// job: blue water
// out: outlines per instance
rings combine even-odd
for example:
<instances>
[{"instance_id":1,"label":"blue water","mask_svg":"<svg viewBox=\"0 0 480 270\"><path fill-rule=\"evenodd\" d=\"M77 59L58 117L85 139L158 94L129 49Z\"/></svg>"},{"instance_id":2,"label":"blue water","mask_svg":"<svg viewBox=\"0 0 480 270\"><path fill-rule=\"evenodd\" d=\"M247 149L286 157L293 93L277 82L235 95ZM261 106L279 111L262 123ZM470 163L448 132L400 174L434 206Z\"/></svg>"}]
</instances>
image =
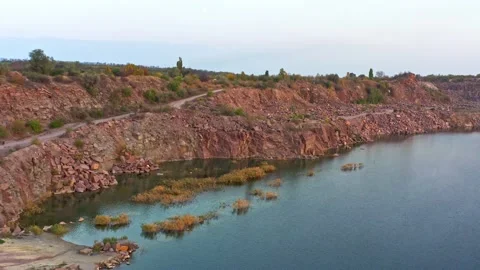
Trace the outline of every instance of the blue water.
<instances>
[{"instance_id":1,"label":"blue water","mask_svg":"<svg viewBox=\"0 0 480 270\"><path fill-rule=\"evenodd\" d=\"M122 198L121 186L107 194L96 194L87 204L78 199L66 205L68 212L87 217L87 221L75 227L64 239L80 244L91 245L95 239L126 235L141 246L130 266L122 266L122 269L476 269L480 268L480 133L464 134L442 134L417 136L394 142L380 142L359 147L339 157L312 162L295 162L279 163L279 170L262 181L246 186L227 188L223 191L200 194L193 203L184 206L165 209L158 205L148 206L130 204L126 199L133 193L131 186L145 185L143 180L156 182L155 178L131 180ZM230 204L237 198L249 198L253 207L244 215L233 214L230 208L221 210L219 219L198 227L179 238L158 235L153 239L141 237L141 223L163 220L170 216L187 213L200 214L216 209L222 202ZM127 212L133 221L130 226L114 231L99 231L91 225L91 219L98 213L112 214ZM277 190L279 197L277 201L262 201L248 196L249 191L255 188L271 190L264 181L281 177L284 184ZM361 162L366 165L361 171L341 172L340 166L350 162ZM312 178L305 175L310 168L317 172ZM217 166L231 168L232 164L219 162ZM58 219L65 217L65 212L57 211Z\"/></svg>"}]
</instances>

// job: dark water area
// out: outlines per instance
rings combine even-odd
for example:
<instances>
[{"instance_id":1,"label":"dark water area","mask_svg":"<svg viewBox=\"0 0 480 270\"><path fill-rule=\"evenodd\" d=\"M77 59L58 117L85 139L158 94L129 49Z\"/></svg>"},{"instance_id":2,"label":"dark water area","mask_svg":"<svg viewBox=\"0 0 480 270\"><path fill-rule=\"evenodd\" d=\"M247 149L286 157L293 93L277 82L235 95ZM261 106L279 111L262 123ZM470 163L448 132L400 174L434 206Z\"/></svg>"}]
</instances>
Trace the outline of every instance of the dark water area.
<instances>
[{"instance_id":1,"label":"dark water area","mask_svg":"<svg viewBox=\"0 0 480 270\"><path fill-rule=\"evenodd\" d=\"M35 222L42 224L75 220L82 216L87 219L82 223L76 223L64 239L78 244L91 245L94 241L113 236L127 236L142 247L135 255L130 266L123 265L120 269L476 269L480 268L480 133L460 134L448 133L410 137L403 140L380 142L361 146L337 158L312 161L284 161L276 163L278 170L261 181L201 194L190 204L167 208L157 205L139 205L128 202L131 196L156 185L169 178L217 176L233 169L254 165L256 161L238 161L220 160L167 163L161 170L162 176L153 175L142 177L122 176L119 186L103 192L55 197L46 204L47 212L35 218ZM140 224L164 220L172 216L186 214L200 215L213 210L219 210L219 218L196 228L180 237L175 237L158 234L152 238L142 236ZM116 215L121 213L128 213L132 220L131 225L114 230L99 230L91 224L96 214ZM245 215L235 215L230 207L218 209L221 204L231 205L237 198L248 198L253 206ZM266 201L251 197L248 193L256 188L279 192L278 200ZM343 172L339 169L344 163L364 162L363 170ZM281 177L283 185L277 189L267 186L266 181ZM312 178L306 175L308 170L314 170L315 174Z\"/></svg>"}]
</instances>

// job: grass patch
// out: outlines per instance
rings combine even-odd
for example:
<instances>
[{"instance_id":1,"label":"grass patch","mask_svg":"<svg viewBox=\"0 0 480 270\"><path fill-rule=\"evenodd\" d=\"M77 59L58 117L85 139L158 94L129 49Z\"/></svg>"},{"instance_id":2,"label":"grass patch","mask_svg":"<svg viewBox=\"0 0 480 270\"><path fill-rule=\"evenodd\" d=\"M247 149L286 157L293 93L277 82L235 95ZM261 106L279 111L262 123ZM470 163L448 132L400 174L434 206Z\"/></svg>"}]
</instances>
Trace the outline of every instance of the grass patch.
<instances>
[{"instance_id":1,"label":"grass patch","mask_svg":"<svg viewBox=\"0 0 480 270\"><path fill-rule=\"evenodd\" d=\"M124 226L129 224L130 220L128 215L124 213L123 213L118 216L99 215L96 216L94 220L94 224L97 226Z\"/></svg>"},{"instance_id":2,"label":"grass patch","mask_svg":"<svg viewBox=\"0 0 480 270\"><path fill-rule=\"evenodd\" d=\"M76 139L74 142L74 146L79 149L83 148L84 146L84 144L83 140L79 139Z\"/></svg>"},{"instance_id":3,"label":"grass patch","mask_svg":"<svg viewBox=\"0 0 480 270\"><path fill-rule=\"evenodd\" d=\"M260 189L254 189L254 190L250 192L250 195L257 197L263 198L264 196L264 192Z\"/></svg>"},{"instance_id":4,"label":"grass patch","mask_svg":"<svg viewBox=\"0 0 480 270\"><path fill-rule=\"evenodd\" d=\"M217 107L218 112L220 115L229 116L246 116L246 114L242 108L237 108L231 107L227 105L219 104Z\"/></svg>"},{"instance_id":5,"label":"grass patch","mask_svg":"<svg viewBox=\"0 0 480 270\"><path fill-rule=\"evenodd\" d=\"M53 128L59 128L63 126L64 126L64 120L62 119L56 119L52 121L51 121L49 125L49 128L55 129Z\"/></svg>"},{"instance_id":6,"label":"grass patch","mask_svg":"<svg viewBox=\"0 0 480 270\"><path fill-rule=\"evenodd\" d=\"M128 87L124 87L126 88L122 88L121 91L123 97L129 97L131 96L133 91L132 92L132 88Z\"/></svg>"},{"instance_id":7,"label":"grass patch","mask_svg":"<svg viewBox=\"0 0 480 270\"><path fill-rule=\"evenodd\" d=\"M167 234L172 234L176 235L184 233L183 232L192 230L196 226L202 224L210 220L215 219L219 216L216 212L211 212L199 216L195 216L188 214L181 216L175 216L168 219L164 221L147 224L142 224L142 233L153 234L160 232Z\"/></svg>"},{"instance_id":8,"label":"grass patch","mask_svg":"<svg viewBox=\"0 0 480 270\"><path fill-rule=\"evenodd\" d=\"M8 137L8 131L4 126L0 126L0 139L2 139Z\"/></svg>"},{"instance_id":9,"label":"grass patch","mask_svg":"<svg viewBox=\"0 0 480 270\"><path fill-rule=\"evenodd\" d=\"M19 136L25 135L26 131L26 129L25 122L24 122L20 120L15 120L10 126L10 130L12 134Z\"/></svg>"},{"instance_id":10,"label":"grass patch","mask_svg":"<svg viewBox=\"0 0 480 270\"><path fill-rule=\"evenodd\" d=\"M2 239L0 239L0 244L4 244L6 242Z\"/></svg>"},{"instance_id":11,"label":"grass patch","mask_svg":"<svg viewBox=\"0 0 480 270\"><path fill-rule=\"evenodd\" d=\"M68 232L68 228L64 225L58 224L56 224L51 227L50 232L58 236L60 236L66 234Z\"/></svg>"},{"instance_id":12,"label":"grass patch","mask_svg":"<svg viewBox=\"0 0 480 270\"><path fill-rule=\"evenodd\" d=\"M26 123L27 128L28 126L34 134L38 134L42 132L43 130L43 126L41 124L38 120L31 120Z\"/></svg>"},{"instance_id":13,"label":"grass patch","mask_svg":"<svg viewBox=\"0 0 480 270\"><path fill-rule=\"evenodd\" d=\"M198 179L194 178L188 178L177 180L167 180L164 184L157 186L150 190L136 195L131 198L131 201L138 203L144 203L149 204L158 202L166 206L187 203L194 199L197 194L203 192L217 189L222 186L233 185L240 185L245 183L263 178L266 174L265 170L271 172L274 168L265 164L263 169L260 167L254 167L237 170L231 172L223 175L218 178L202 178Z\"/></svg>"},{"instance_id":14,"label":"grass patch","mask_svg":"<svg viewBox=\"0 0 480 270\"><path fill-rule=\"evenodd\" d=\"M29 227L28 230L28 231L33 233L35 235L40 235L44 232L43 231L40 227L36 225L33 225Z\"/></svg>"}]
</instances>

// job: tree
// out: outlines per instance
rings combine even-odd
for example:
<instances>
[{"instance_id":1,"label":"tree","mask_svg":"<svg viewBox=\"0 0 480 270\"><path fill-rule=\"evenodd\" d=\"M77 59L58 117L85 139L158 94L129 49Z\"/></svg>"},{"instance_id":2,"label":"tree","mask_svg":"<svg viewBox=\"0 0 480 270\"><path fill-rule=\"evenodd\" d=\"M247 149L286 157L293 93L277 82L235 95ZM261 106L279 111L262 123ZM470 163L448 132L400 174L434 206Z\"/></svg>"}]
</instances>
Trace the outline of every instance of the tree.
<instances>
[{"instance_id":1,"label":"tree","mask_svg":"<svg viewBox=\"0 0 480 270\"><path fill-rule=\"evenodd\" d=\"M265 72L265 77L269 77L269 71L267 69Z\"/></svg>"},{"instance_id":2,"label":"tree","mask_svg":"<svg viewBox=\"0 0 480 270\"><path fill-rule=\"evenodd\" d=\"M371 79L371 81L374 77L373 69L371 68L370 67L369 74L369 79Z\"/></svg>"},{"instance_id":3,"label":"tree","mask_svg":"<svg viewBox=\"0 0 480 270\"><path fill-rule=\"evenodd\" d=\"M176 64L177 68L180 73L181 76L183 73L183 61L181 57L179 57L179 59Z\"/></svg>"},{"instance_id":4,"label":"tree","mask_svg":"<svg viewBox=\"0 0 480 270\"><path fill-rule=\"evenodd\" d=\"M386 77L384 72L382 71L377 71L376 73L376 77L379 78L385 78Z\"/></svg>"},{"instance_id":5,"label":"tree","mask_svg":"<svg viewBox=\"0 0 480 270\"><path fill-rule=\"evenodd\" d=\"M279 72L279 77L282 79L286 78L287 74L287 73L282 67Z\"/></svg>"},{"instance_id":6,"label":"tree","mask_svg":"<svg viewBox=\"0 0 480 270\"><path fill-rule=\"evenodd\" d=\"M29 53L30 58L29 62L31 70L42 74L48 74L52 71L54 64L54 62L53 58L49 57L45 54L43 50L39 49L35 49Z\"/></svg>"}]
</instances>

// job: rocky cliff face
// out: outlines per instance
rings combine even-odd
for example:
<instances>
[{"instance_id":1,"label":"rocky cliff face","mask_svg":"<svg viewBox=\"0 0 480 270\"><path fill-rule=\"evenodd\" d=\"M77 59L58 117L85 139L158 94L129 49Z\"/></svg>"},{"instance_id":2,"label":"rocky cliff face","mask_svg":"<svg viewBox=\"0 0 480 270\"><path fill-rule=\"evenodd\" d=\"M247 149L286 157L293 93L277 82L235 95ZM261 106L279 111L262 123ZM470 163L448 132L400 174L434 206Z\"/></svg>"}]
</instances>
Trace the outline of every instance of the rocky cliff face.
<instances>
[{"instance_id":1,"label":"rocky cliff face","mask_svg":"<svg viewBox=\"0 0 480 270\"><path fill-rule=\"evenodd\" d=\"M355 143L369 142L384 136L413 134L458 129L469 130L480 127L480 114L472 112L454 112L455 103L436 101L431 91L414 81L394 82L390 87L390 91L385 105L356 105L342 101L349 93L360 97L366 95L364 87L343 89L336 93L322 87L268 90L246 89L232 89L210 98L203 98L187 104L187 108L170 112L139 114L131 118L83 127L58 140L38 146L32 146L15 152L4 158L0 166L0 227L7 221L17 219L26 203L37 199L47 192L61 193L89 191L107 187L116 183L108 171L125 171L125 167L134 172L141 172L146 165L136 165L139 159L155 161L180 160L198 158L250 158L273 159L312 158L323 156L329 152L347 148ZM242 108L246 116L223 116L225 108ZM82 141L83 147L74 147L75 141ZM148 163L148 168L154 167L154 163Z\"/></svg>"}]
</instances>

